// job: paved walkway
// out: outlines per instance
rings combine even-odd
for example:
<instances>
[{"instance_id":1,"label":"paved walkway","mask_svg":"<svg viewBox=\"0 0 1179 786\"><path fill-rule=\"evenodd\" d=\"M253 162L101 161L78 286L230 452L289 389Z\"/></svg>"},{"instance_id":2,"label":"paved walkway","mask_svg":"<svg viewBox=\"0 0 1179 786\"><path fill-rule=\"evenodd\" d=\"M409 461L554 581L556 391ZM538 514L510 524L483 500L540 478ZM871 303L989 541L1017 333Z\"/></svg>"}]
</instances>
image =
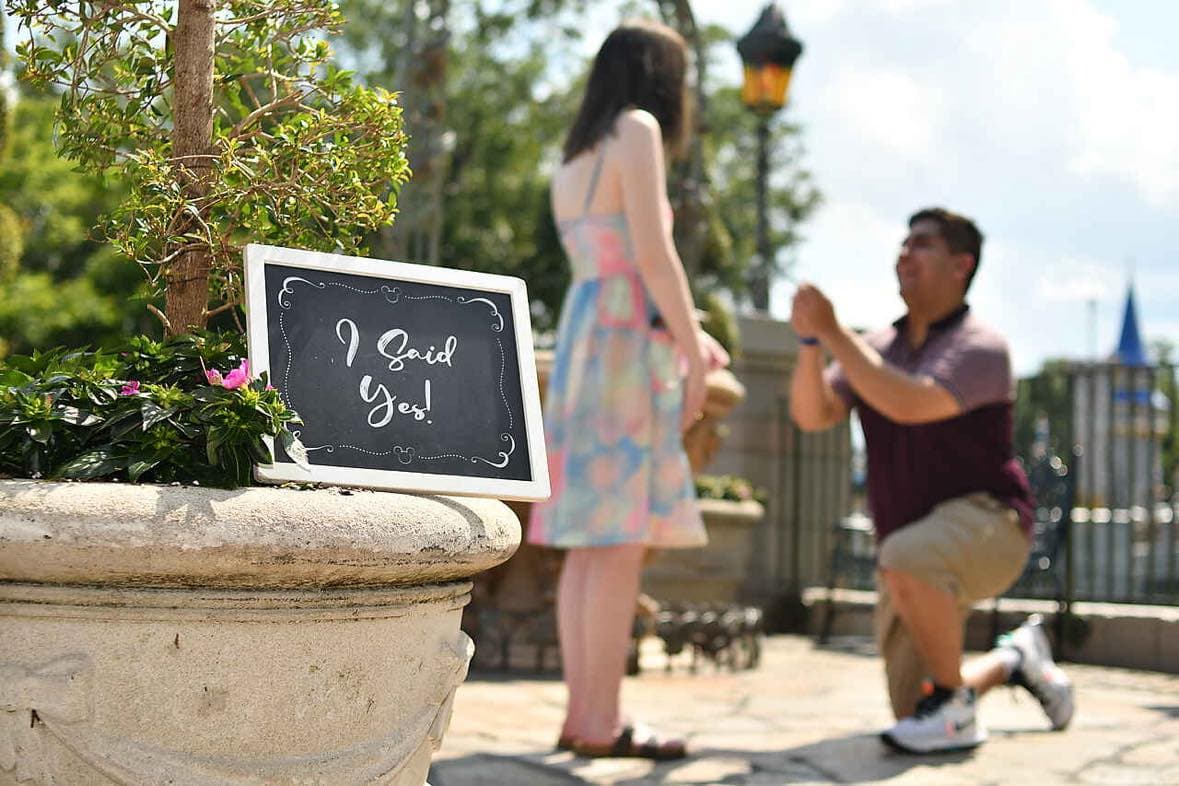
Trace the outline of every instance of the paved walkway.
<instances>
[{"instance_id":1,"label":"paved walkway","mask_svg":"<svg viewBox=\"0 0 1179 786\"><path fill-rule=\"evenodd\" d=\"M717 673L708 665L692 676L681 662L667 675L655 641L643 654L644 672L624 685L624 704L636 717L689 740L694 755L685 761L659 764L627 759L586 760L552 751L564 700L563 687L557 678L506 678L474 673L458 691L451 726L430 775L431 786L541 786L579 784L634 786L692 784L744 785L865 783L950 785L1015 784L1140 784L1179 786L1179 676L1091 666L1065 665L1078 686L1078 712L1069 730L1051 733L1037 703L1025 692L999 688L981 702L980 716L990 730L990 740L971 754L918 757L891 753L880 744L877 733L890 723L879 662L860 640L845 640L825 649L800 636L769 637L761 666L754 671Z\"/></svg>"}]
</instances>

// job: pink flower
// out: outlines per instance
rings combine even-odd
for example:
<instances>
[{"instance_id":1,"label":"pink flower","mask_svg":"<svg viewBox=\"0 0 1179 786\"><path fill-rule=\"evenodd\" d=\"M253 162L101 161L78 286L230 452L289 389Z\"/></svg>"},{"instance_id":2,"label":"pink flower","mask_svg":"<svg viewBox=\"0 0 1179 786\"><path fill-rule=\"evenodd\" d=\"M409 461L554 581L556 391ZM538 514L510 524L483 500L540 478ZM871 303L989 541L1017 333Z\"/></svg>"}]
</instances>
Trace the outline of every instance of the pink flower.
<instances>
[{"instance_id":1,"label":"pink flower","mask_svg":"<svg viewBox=\"0 0 1179 786\"><path fill-rule=\"evenodd\" d=\"M138 394L140 391L140 383L136 380L132 380L124 384L120 391L120 396L129 396Z\"/></svg>"},{"instance_id":2,"label":"pink flower","mask_svg":"<svg viewBox=\"0 0 1179 786\"><path fill-rule=\"evenodd\" d=\"M220 385L226 389L233 390L247 385L249 381L249 360L244 358L239 366L223 375L218 369L205 369L205 375L209 384L215 386Z\"/></svg>"},{"instance_id":3,"label":"pink flower","mask_svg":"<svg viewBox=\"0 0 1179 786\"><path fill-rule=\"evenodd\" d=\"M267 384L264 389L266 391L273 391L277 389L272 385L270 384Z\"/></svg>"},{"instance_id":4,"label":"pink flower","mask_svg":"<svg viewBox=\"0 0 1179 786\"><path fill-rule=\"evenodd\" d=\"M248 359L243 359L239 367L226 374L222 383L223 387L230 390L236 389L247 384L249 380L249 363Z\"/></svg>"}]
</instances>

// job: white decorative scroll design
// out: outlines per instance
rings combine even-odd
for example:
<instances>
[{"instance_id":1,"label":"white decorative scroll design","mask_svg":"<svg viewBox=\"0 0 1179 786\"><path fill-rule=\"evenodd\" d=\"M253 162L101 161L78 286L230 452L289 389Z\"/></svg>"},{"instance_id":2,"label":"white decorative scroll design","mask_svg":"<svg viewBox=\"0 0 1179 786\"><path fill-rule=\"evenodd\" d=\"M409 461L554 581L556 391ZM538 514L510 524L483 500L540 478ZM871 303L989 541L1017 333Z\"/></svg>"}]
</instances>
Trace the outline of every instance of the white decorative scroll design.
<instances>
[{"instance_id":1,"label":"white decorative scroll design","mask_svg":"<svg viewBox=\"0 0 1179 786\"><path fill-rule=\"evenodd\" d=\"M443 641L435 657L426 660L434 666L420 677L431 682L428 699L398 728L383 730L386 735L348 748L304 755L251 758L228 755L198 755L105 734L96 726L81 722L89 718L88 694L77 685L62 687L61 675L0 664L2 707L23 702L27 696L48 709L38 710L39 722L30 727L28 707L2 714L20 716L16 726L23 726L22 737L11 736L22 730L7 726L0 728L0 758L0 770L15 771L16 781L49 784L76 784L58 771L51 746L65 747L78 762L117 783L136 784L158 783L163 772L174 782L194 786L256 786L279 783L385 783L400 786L419 786L423 777L415 771L423 756L428 767L429 751L437 749L449 725L455 692L466 676L474 644L461 631L455 641ZM83 673L75 671L70 679L77 681ZM9 674L19 676L17 681L8 680Z\"/></svg>"},{"instance_id":2,"label":"white decorative scroll design","mask_svg":"<svg viewBox=\"0 0 1179 786\"><path fill-rule=\"evenodd\" d=\"M51 724L66 727L87 720L91 715L91 686L92 664L85 655L70 654L37 666L9 662L0 664L0 771L13 773L16 781L46 784L65 783L54 776L56 758L48 746L44 731Z\"/></svg>"},{"instance_id":3,"label":"white decorative scroll design","mask_svg":"<svg viewBox=\"0 0 1179 786\"><path fill-rule=\"evenodd\" d=\"M501 468L507 465L510 457L515 450L515 442L510 434L505 433L500 435L501 441L506 441L510 443L508 449L505 451L502 450L497 453L501 460L497 463L483 458L477 458L472 460L483 462L495 467Z\"/></svg>"},{"instance_id":4,"label":"white decorative scroll design","mask_svg":"<svg viewBox=\"0 0 1179 786\"><path fill-rule=\"evenodd\" d=\"M284 280L276 298L280 307L278 324L284 347L286 360L282 375L280 394L288 406L297 411L298 407L289 394L294 351L286 330L283 312L294 306L291 298L296 292L292 285L304 284L318 290L324 290L330 286L345 289L361 295L377 295L390 304L396 305L403 301L441 300L464 306L486 307L489 311L489 329L494 333L501 333L505 327L505 319L495 303L487 298L443 295L408 295L400 287L383 285L373 289L362 289L334 281L318 282L299 276L288 276ZM499 449L494 445L489 448L492 457L459 453L445 453L426 455L415 445L392 444L385 450L376 450L347 443L325 443L311 446L302 442L302 431L291 431L308 455L318 451L333 455L338 450L348 450L374 457L394 456L399 465L408 467L416 462L430 462L451 459L500 468L506 467L516 450L516 442L509 432L498 435ZM501 338L497 334L494 338L499 352L498 392L511 430L515 428L513 415L504 386L506 370L506 355ZM308 463L316 463L308 456Z\"/></svg>"},{"instance_id":5,"label":"white decorative scroll design","mask_svg":"<svg viewBox=\"0 0 1179 786\"><path fill-rule=\"evenodd\" d=\"M504 320L497 307L493 302L485 298L467 298L463 296L457 296L456 302L466 305L479 303L488 306L491 310L493 319L497 321L492 323L491 329L496 332L502 332L504 325Z\"/></svg>"}]
</instances>

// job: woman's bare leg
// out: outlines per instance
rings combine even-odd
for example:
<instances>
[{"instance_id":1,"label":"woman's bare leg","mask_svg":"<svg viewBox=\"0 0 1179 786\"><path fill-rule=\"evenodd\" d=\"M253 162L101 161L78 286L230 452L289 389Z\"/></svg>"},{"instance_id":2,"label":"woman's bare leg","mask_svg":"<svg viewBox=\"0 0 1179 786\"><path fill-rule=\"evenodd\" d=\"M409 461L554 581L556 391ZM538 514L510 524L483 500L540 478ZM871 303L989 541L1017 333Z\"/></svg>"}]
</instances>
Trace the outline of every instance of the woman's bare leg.
<instances>
[{"instance_id":1,"label":"woman's bare leg","mask_svg":"<svg viewBox=\"0 0 1179 786\"><path fill-rule=\"evenodd\" d=\"M571 649L567 663L572 666L572 679L566 678L570 693L570 708L563 733L587 743L604 744L611 742L621 730L620 693L639 590L641 569L646 547L640 543L571 550L566 558L566 570L570 571L567 581L563 570L558 602L566 611L559 611L563 651L567 641Z\"/></svg>"}]
</instances>

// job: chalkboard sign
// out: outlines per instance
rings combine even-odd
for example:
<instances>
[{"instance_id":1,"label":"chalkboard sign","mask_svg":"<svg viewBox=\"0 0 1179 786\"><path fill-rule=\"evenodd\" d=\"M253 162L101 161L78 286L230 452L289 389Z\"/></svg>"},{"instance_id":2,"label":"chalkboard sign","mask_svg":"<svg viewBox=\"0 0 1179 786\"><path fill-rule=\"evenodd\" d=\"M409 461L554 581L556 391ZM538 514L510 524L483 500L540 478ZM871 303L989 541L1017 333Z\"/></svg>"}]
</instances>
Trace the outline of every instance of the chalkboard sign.
<instances>
[{"instance_id":1,"label":"chalkboard sign","mask_svg":"<svg viewBox=\"0 0 1179 786\"><path fill-rule=\"evenodd\" d=\"M294 426L299 442L290 453L274 444L274 464L256 466L255 474L261 481L308 481L378 488L536 500L550 496L525 283L519 278L250 244L245 251L248 344L253 373L265 372L286 403L298 413L304 424Z\"/></svg>"}]
</instances>

